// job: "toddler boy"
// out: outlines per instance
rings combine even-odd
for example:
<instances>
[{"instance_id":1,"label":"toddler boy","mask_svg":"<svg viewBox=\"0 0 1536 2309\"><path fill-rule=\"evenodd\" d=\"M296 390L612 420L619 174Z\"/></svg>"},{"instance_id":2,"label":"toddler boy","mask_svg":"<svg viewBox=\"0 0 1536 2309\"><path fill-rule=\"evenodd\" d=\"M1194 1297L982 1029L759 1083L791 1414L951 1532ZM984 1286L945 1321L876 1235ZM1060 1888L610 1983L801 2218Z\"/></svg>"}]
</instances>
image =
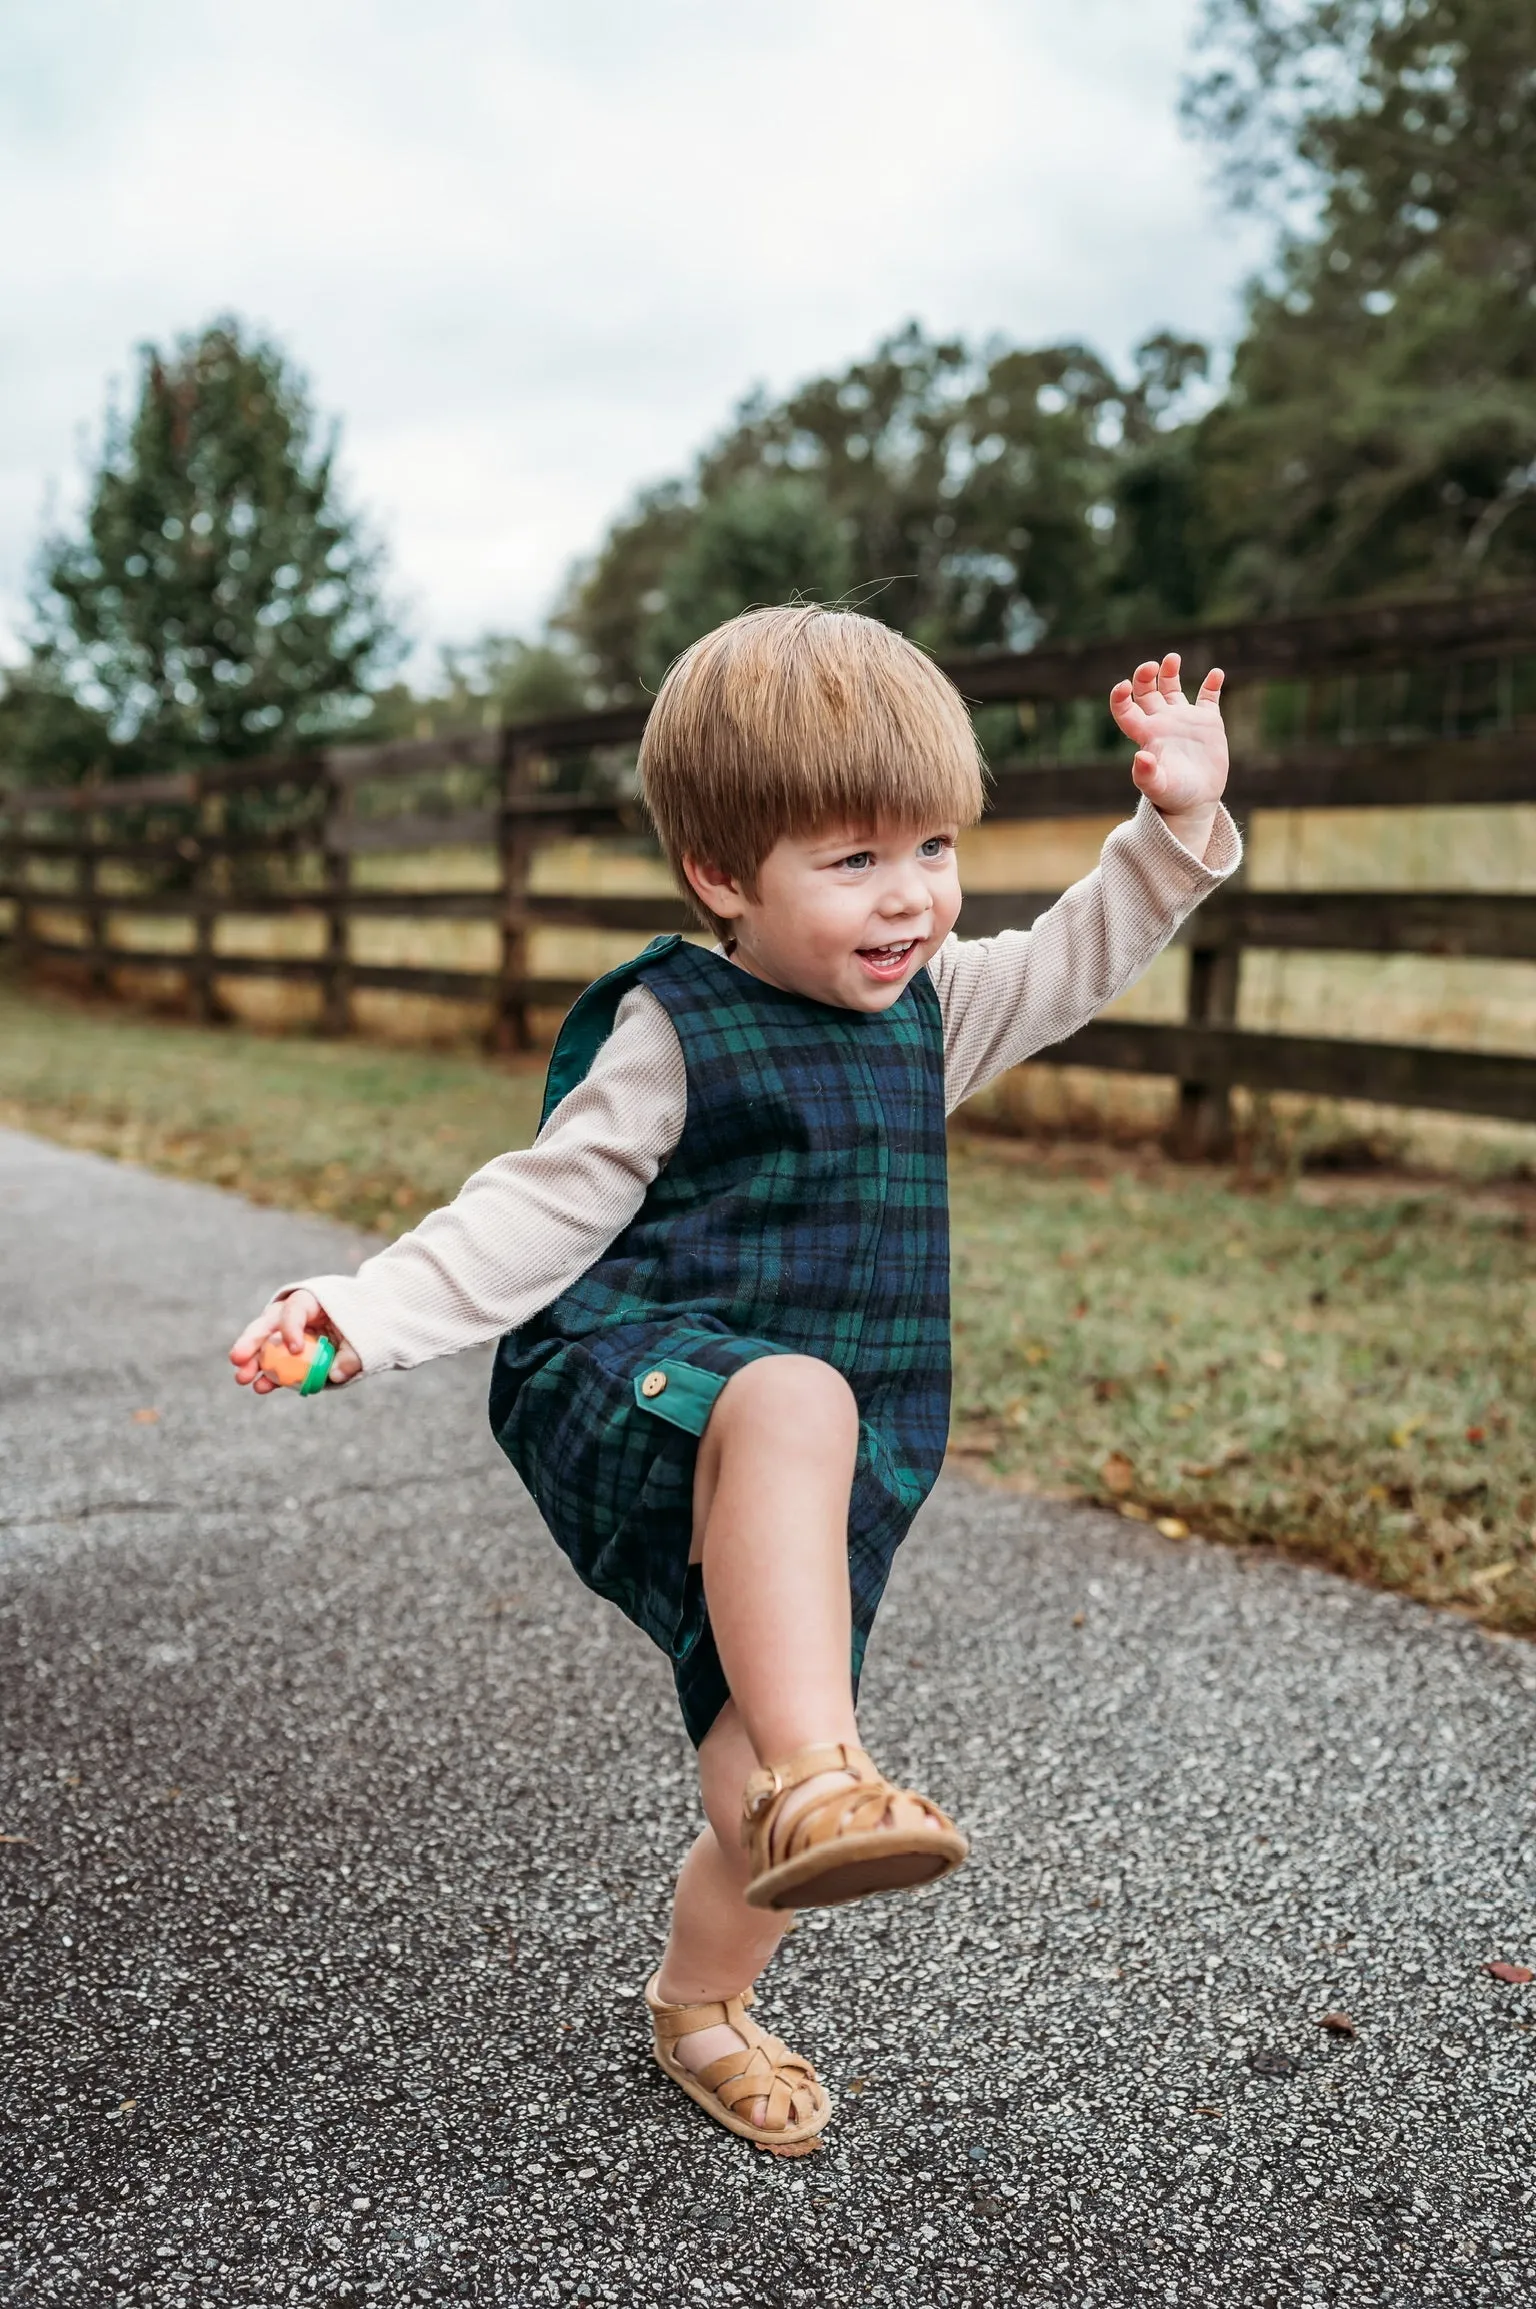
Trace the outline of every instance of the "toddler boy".
<instances>
[{"instance_id":1,"label":"toddler boy","mask_svg":"<svg viewBox=\"0 0 1536 2309\"><path fill-rule=\"evenodd\" d=\"M543 1126L533 1148L495 1158L444 1208L357 1271L285 1287L230 1350L239 1382L269 1391L256 1356L275 1331L297 1347L307 1326L338 1341L332 1384L498 1339L491 1425L582 1581L615 1602L668 1653L699 1766L706 1825L681 1866L667 1951L646 1991L657 2061L688 2095L731 2131L782 2154L810 2146L832 2112L815 2070L747 2017L751 1989L795 1910L935 1880L966 1857L965 1838L933 1801L888 1783L860 1744L854 1709L865 1647L895 1550L940 1471L950 1403L945 1115L999 1072L1070 1033L1130 985L1240 854L1221 796L1228 766L1216 671L1187 702L1176 656L1141 666L1110 694L1142 802L1087 875L1029 930L961 942L956 841L984 804L977 745L961 697L926 656L877 620L797 606L748 612L692 645L663 682L640 748L643 793L679 883L718 944L663 938L589 988L567 1017L551 1057Z\"/></svg>"}]
</instances>

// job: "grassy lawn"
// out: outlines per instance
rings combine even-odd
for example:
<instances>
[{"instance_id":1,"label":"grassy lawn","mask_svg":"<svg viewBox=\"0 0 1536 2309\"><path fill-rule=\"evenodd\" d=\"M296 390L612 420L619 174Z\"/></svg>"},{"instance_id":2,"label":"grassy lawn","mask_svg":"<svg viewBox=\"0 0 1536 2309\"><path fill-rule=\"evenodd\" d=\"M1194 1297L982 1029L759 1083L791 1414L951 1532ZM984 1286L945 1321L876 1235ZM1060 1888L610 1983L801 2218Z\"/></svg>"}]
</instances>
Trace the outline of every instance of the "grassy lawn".
<instances>
[{"instance_id":1,"label":"grassy lawn","mask_svg":"<svg viewBox=\"0 0 1536 2309\"><path fill-rule=\"evenodd\" d=\"M1536 1632L1536 1206L1423 1182L1248 1187L1227 1175L1094 1148L1043 1148L961 1134L954 1162L957 1453L991 1479L1116 1505L1125 1514L1238 1542L1274 1542L1426 1600L1459 1604L1490 1625ZM279 1204L393 1232L451 1194L481 1160L532 1135L542 1086L540 1067L164 1023L0 988L0 1122Z\"/></svg>"}]
</instances>

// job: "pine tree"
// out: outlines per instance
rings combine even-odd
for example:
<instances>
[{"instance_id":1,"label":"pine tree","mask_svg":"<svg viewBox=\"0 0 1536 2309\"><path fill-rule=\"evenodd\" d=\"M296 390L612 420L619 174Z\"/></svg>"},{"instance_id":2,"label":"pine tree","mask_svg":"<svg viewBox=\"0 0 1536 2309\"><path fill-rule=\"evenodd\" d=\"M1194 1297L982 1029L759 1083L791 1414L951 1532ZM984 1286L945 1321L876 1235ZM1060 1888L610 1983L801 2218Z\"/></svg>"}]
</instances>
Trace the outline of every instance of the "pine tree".
<instances>
[{"instance_id":1,"label":"pine tree","mask_svg":"<svg viewBox=\"0 0 1536 2309\"><path fill-rule=\"evenodd\" d=\"M371 685L399 650L381 593L379 551L341 499L335 472L336 432L317 425L304 385L278 349L225 318L166 353L143 349L137 403L130 417L111 411L81 535L48 539L39 559L37 660L49 677L110 733L111 767L159 767L191 759L281 752L345 728L365 709Z\"/></svg>"}]
</instances>

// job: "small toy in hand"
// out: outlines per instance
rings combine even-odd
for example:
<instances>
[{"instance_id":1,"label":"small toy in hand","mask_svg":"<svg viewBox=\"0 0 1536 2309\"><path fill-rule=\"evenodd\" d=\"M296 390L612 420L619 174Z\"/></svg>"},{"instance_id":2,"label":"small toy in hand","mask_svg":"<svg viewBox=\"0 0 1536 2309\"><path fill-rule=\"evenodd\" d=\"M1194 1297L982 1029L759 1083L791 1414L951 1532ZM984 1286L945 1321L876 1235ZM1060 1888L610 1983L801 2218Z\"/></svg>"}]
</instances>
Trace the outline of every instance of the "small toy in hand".
<instances>
[{"instance_id":1,"label":"small toy in hand","mask_svg":"<svg viewBox=\"0 0 1536 2309\"><path fill-rule=\"evenodd\" d=\"M279 1386L296 1389L301 1396L311 1396L324 1388L337 1352L337 1341L326 1335L317 1336L306 1332L304 1349L297 1352L290 1348L280 1333L273 1333L261 1346L258 1358L260 1371Z\"/></svg>"}]
</instances>

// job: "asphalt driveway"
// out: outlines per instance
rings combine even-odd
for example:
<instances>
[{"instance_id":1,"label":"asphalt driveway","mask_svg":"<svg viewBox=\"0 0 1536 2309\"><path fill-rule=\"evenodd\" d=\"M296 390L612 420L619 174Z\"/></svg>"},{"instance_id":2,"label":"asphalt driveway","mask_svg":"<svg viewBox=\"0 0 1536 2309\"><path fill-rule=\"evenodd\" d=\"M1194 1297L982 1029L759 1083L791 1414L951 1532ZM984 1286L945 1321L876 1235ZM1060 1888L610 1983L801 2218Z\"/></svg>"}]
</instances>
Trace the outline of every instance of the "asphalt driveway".
<instances>
[{"instance_id":1,"label":"asphalt driveway","mask_svg":"<svg viewBox=\"0 0 1536 2309\"><path fill-rule=\"evenodd\" d=\"M651 2067L638 1999L695 1810L668 1674L642 1638L575 1584L487 1433L481 1356L302 1402L237 1392L221 1348L274 1282L360 1253L342 1231L0 1133L0 1833L0 2301L25 2309L362 2303L873 2304L1526 2305L1536 2296L1536 1993L1484 1973L1489 1958L1535 1958L1536 1649L1285 1565L946 1480L905 1551L871 1653L864 1722L888 1769L910 1769L973 1832L973 1865L930 1895L804 1921L769 1979L763 2017L816 2059L841 2103L824 2152L794 2164L761 2156L714 2129Z\"/></svg>"}]
</instances>

